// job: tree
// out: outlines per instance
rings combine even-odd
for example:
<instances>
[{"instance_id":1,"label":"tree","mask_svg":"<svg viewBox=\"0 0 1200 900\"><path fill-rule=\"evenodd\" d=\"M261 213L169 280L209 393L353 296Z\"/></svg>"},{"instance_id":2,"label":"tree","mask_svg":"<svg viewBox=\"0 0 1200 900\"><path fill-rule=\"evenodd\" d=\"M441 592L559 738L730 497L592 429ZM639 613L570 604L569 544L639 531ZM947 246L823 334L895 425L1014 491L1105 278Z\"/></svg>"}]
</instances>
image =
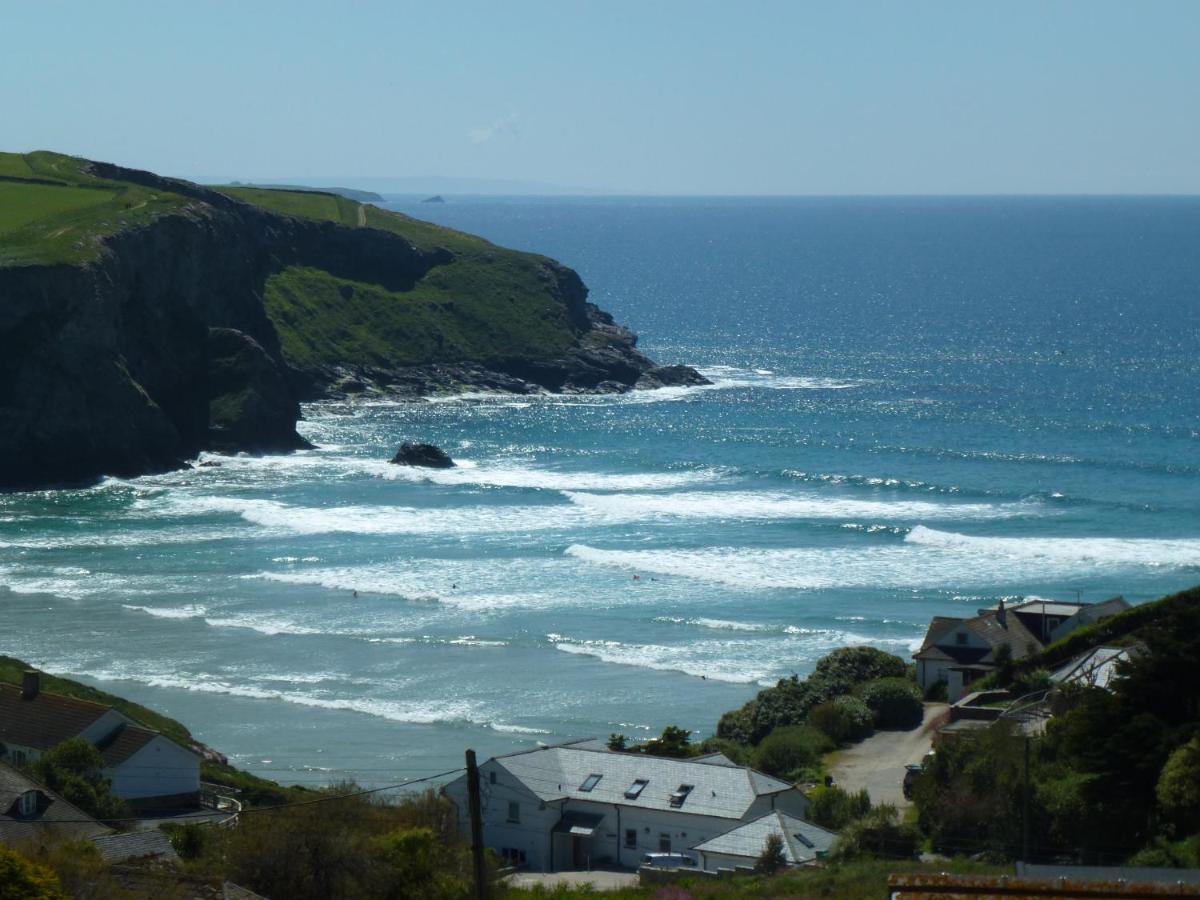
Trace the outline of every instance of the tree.
<instances>
[{"instance_id":1,"label":"tree","mask_svg":"<svg viewBox=\"0 0 1200 900\"><path fill-rule=\"evenodd\" d=\"M15 851L0 845L0 900L67 900L67 895L63 892L60 882L52 871L31 861Z\"/></svg>"},{"instance_id":2,"label":"tree","mask_svg":"<svg viewBox=\"0 0 1200 900\"><path fill-rule=\"evenodd\" d=\"M647 755L674 758L686 758L692 755L692 749L690 741L690 731L673 725L669 725L664 728L661 737L650 740L640 747L640 751Z\"/></svg>"},{"instance_id":3,"label":"tree","mask_svg":"<svg viewBox=\"0 0 1200 900\"><path fill-rule=\"evenodd\" d=\"M34 761L30 768L37 779L75 806L98 819L115 819L123 817L127 810L125 802L111 793L111 781L103 776L104 761L98 749L84 738L72 738L51 749Z\"/></svg>"},{"instance_id":4,"label":"tree","mask_svg":"<svg viewBox=\"0 0 1200 900\"><path fill-rule=\"evenodd\" d=\"M619 752L624 752L627 748L627 739L624 734L612 733L607 742L607 748L612 751Z\"/></svg>"},{"instance_id":5,"label":"tree","mask_svg":"<svg viewBox=\"0 0 1200 900\"><path fill-rule=\"evenodd\" d=\"M1200 829L1200 737L1194 737L1191 741L1175 750L1168 759L1156 786L1156 797L1160 806L1173 825L1183 834L1188 834Z\"/></svg>"},{"instance_id":6,"label":"tree","mask_svg":"<svg viewBox=\"0 0 1200 900\"><path fill-rule=\"evenodd\" d=\"M809 724L821 730L839 745L860 741L871 735L874 729L874 712L859 699L851 696L841 696L820 704L812 709L807 720Z\"/></svg>"},{"instance_id":7,"label":"tree","mask_svg":"<svg viewBox=\"0 0 1200 900\"><path fill-rule=\"evenodd\" d=\"M763 849L755 864L755 871L762 874L773 875L788 866L782 837L777 833L771 833L766 838Z\"/></svg>"}]
</instances>

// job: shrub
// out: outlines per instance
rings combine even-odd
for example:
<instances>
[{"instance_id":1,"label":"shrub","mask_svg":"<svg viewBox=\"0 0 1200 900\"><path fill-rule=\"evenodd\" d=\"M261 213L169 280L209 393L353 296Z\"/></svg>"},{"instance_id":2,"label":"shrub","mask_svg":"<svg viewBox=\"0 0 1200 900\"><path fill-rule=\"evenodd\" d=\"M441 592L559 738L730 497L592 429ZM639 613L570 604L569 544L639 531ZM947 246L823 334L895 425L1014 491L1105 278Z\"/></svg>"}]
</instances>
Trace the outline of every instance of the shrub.
<instances>
[{"instance_id":1,"label":"shrub","mask_svg":"<svg viewBox=\"0 0 1200 900\"><path fill-rule=\"evenodd\" d=\"M937 680L928 686L925 692L925 699L930 702L937 702L944 703L948 702L948 683L944 680Z\"/></svg>"},{"instance_id":2,"label":"shrub","mask_svg":"<svg viewBox=\"0 0 1200 900\"><path fill-rule=\"evenodd\" d=\"M0 900L67 900L67 895L62 891L60 882L52 871L27 859L15 851L0 845Z\"/></svg>"},{"instance_id":3,"label":"shrub","mask_svg":"<svg viewBox=\"0 0 1200 900\"><path fill-rule=\"evenodd\" d=\"M906 663L898 657L871 647L847 647L836 650L822 658L807 679L801 680L795 675L781 680L773 687L765 689L740 709L725 713L719 721L717 736L755 745L777 727L799 724L804 721L811 710L828 699L850 693L860 684L883 677L903 678L907 671Z\"/></svg>"},{"instance_id":4,"label":"shrub","mask_svg":"<svg viewBox=\"0 0 1200 900\"><path fill-rule=\"evenodd\" d=\"M839 837L830 854L834 859L843 861L865 856L899 859L912 858L917 851L917 835L913 829L901 824L897 808L889 804L884 804L873 809L864 816L848 825Z\"/></svg>"},{"instance_id":5,"label":"shrub","mask_svg":"<svg viewBox=\"0 0 1200 900\"><path fill-rule=\"evenodd\" d=\"M846 827L849 823L866 815L871 810L871 803L866 788L852 794L836 786L821 786L808 793L809 805L808 820L829 830L839 831Z\"/></svg>"},{"instance_id":6,"label":"shrub","mask_svg":"<svg viewBox=\"0 0 1200 900\"><path fill-rule=\"evenodd\" d=\"M749 765L753 762L751 748L728 739L713 736L704 740L696 747L699 755L706 755L720 752L737 765Z\"/></svg>"},{"instance_id":7,"label":"shrub","mask_svg":"<svg viewBox=\"0 0 1200 900\"><path fill-rule=\"evenodd\" d=\"M924 711L920 689L915 683L902 678L880 678L867 683L860 688L857 696L873 711L875 718L875 727L883 729L910 729L920 724L923 718Z\"/></svg>"},{"instance_id":8,"label":"shrub","mask_svg":"<svg viewBox=\"0 0 1200 900\"><path fill-rule=\"evenodd\" d=\"M818 705L809 713L808 723L822 731L837 744L853 743L864 739L873 732L874 712L857 698L849 696L841 696Z\"/></svg>"},{"instance_id":9,"label":"shrub","mask_svg":"<svg viewBox=\"0 0 1200 900\"><path fill-rule=\"evenodd\" d=\"M762 874L772 875L782 870L787 864L782 837L776 833L771 833L766 838L763 849L755 864L755 871Z\"/></svg>"},{"instance_id":10,"label":"shrub","mask_svg":"<svg viewBox=\"0 0 1200 900\"><path fill-rule=\"evenodd\" d=\"M1156 797L1163 812L1183 833L1194 832L1200 825L1200 737L1196 737L1173 752L1167 760L1156 786Z\"/></svg>"},{"instance_id":11,"label":"shrub","mask_svg":"<svg viewBox=\"0 0 1200 900\"><path fill-rule=\"evenodd\" d=\"M757 767L766 773L782 777L801 769L818 766L822 756L835 748L832 742L821 730L805 725L778 727L761 742L755 755Z\"/></svg>"}]
</instances>

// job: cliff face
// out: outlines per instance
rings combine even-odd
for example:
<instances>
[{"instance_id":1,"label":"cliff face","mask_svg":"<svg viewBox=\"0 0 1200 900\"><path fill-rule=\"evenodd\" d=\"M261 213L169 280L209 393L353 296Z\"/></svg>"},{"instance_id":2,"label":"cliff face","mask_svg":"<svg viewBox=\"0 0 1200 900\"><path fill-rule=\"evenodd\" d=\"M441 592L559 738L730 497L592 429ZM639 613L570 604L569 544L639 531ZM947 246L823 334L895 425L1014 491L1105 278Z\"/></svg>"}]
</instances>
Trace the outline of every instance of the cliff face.
<instances>
[{"instance_id":1,"label":"cliff face","mask_svg":"<svg viewBox=\"0 0 1200 900\"><path fill-rule=\"evenodd\" d=\"M270 278L296 267L318 272L351 293L366 286L404 298L420 280L455 261L455 251L428 243L420 249L402 235L382 230L280 215L197 186L103 164L90 165L95 176L183 197L176 212L95 240L100 252L83 264L0 266L0 486L15 487L80 481L106 474L127 475L171 469L201 450L276 452L305 446L295 430L300 401L348 389L410 394L475 385L505 390L626 390L654 365L635 349L636 338L586 301L586 289L574 271L533 256L546 293L569 333L544 354L527 348L514 355L474 350L427 363L417 355L409 366L375 365L346 354L326 353L332 363L297 365L289 362L263 296ZM306 323L301 312L288 333L304 332Z\"/></svg>"}]
</instances>

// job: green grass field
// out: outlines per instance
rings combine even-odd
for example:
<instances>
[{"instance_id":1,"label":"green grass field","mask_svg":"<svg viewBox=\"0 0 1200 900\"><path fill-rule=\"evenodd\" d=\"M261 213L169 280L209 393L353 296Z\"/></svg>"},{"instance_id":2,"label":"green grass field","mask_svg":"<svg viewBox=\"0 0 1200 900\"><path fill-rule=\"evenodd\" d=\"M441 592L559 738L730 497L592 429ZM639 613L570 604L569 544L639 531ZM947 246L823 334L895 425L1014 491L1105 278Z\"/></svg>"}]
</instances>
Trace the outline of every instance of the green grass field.
<instances>
[{"instance_id":1,"label":"green grass field","mask_svg":"<svg viewBox=\"0 0 1200 900\"><path fill-rule=\"evenodd\" d=\"M97 178L86 171L86 161L58 154L39 152L23 155L0 152L0 266L84 264L98 257L101 239L125 228L147 223L178 208L183 198L168 192L158 192L136 185Z\"/></svg>"}]
</instances>

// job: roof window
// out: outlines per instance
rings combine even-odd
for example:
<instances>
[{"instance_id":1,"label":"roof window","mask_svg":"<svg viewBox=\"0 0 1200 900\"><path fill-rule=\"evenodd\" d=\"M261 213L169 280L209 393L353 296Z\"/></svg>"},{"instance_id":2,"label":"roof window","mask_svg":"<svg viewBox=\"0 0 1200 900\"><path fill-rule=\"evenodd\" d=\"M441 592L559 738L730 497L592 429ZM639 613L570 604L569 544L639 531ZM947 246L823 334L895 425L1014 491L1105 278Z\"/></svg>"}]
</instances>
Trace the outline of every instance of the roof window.
<instances>
[{"instance_id":1,"label":"roof window","mask_svg":"<svg viewBox=\"0 0 1200 900\"><path fill-rule=\"evenodd\" d=\"M582 792L590 792L597 786L603 775L593 773L588 776L580 786L578 790Z\"/></svg>"},{"instance_id":2,"label":"roof window","mask_svg":"<svg viewBox=\"0 0 1200 900\"><path fill-rule=\"evenodd\" d=\"M815 847L814 843L807 837L801 833L794 833L793 836L804 846L811 849Z\"/></svg>"},{"instance_id":3,"label":"roof window","mask_svg":"<svg viewBox=\"0 0 1200 900\"><path fill-rule=\"evenodd\" d=\"M694 788L694 785L682 784L670 796L670 805L675 808L681 807Z\"/></svg>"},{"instance_id":4,"label":"roof window","mask_svg":"<svg viewBox=\"0 0 1200 900\"><path fill-rule=\"evenodd\" d=\"M38 792L35 790L27 790L20 795L19 802L19 815L23 817L29 817L35 815L38 809Z\"/></svg>"},{"instance_id":5,"label":"roof window","mask_svg":"<svg viewBox=\"0 0 1200 900\"><path fill-rule=\"evenodd\" d=\"M648 784L648 779L636 779L629 788L626 789L625 796L628 799L637 799Z\"/></svg>"}]
</instances>

